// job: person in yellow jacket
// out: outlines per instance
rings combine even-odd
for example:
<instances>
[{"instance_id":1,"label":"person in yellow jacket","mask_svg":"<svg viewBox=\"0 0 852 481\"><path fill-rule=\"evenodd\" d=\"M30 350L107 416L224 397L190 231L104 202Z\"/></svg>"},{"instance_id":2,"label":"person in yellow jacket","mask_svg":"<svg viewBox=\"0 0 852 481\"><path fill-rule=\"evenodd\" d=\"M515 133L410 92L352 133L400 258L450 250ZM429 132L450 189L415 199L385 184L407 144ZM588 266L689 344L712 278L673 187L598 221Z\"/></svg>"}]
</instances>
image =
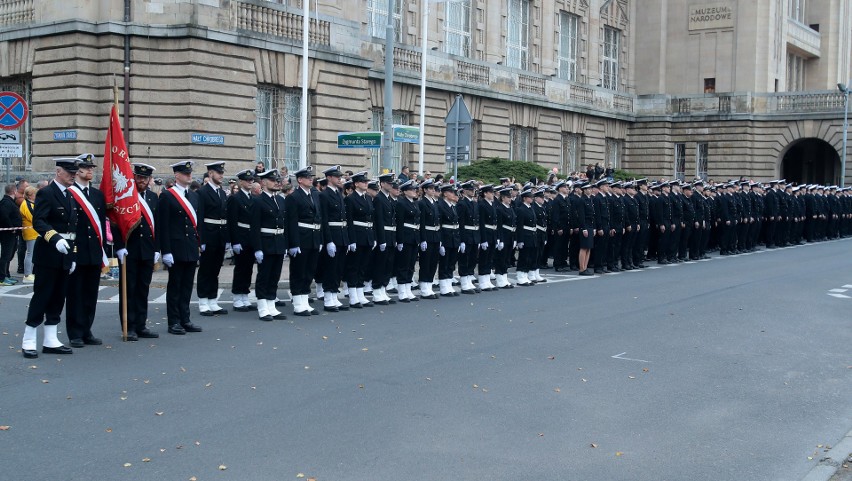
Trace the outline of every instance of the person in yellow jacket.
<instances>
[{"instance_id":1,"label":"person in yellow jacket","mask_svg":"<svg viewBox=\"0 0 852 481\"><path fill-rule=\"evenodd\" d=\"M26 253L24 261L24 283L30 283L34 282L33 267L32 259L35 242L38 236L37 232L32 227L34 205L36 194L38 189L31 186L25 189L23 202L21 202L20 209L23 229L22 236L26 244Z\"/></svg>"}]
</instances>

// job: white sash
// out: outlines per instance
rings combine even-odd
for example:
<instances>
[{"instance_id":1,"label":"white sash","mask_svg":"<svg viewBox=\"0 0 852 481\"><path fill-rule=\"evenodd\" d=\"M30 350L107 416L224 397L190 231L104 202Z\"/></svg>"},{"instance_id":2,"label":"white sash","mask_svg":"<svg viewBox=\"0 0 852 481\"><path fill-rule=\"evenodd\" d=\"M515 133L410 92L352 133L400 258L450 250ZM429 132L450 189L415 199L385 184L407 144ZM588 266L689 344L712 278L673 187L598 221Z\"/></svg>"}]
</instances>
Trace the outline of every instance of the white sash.
<instances>
[{"instance_id":1,"label":"white sash","mask_svg":"<svg viewBox=\"0 0 852 481\"><path fill-rule=\"evenodd\" d=\"M185 197L178 192L173 186L172 188L168 189L181 205L185 212L186 212L190 215L193 225L197 230L197 215L193 206L189 203Z\"/></svg>"},{"instance_id":2,"label":"white sash","mask_svg":"<svg viewBox=\"0 0 852 481\"><path fill-rule=\"evenodd\" d=\"M104 240L102 237L103 230L99 218L95 209L88 200L82 190L75 184L68 188L74 198L86 213L92 226L95 230L101 246L102 254L102 267L106 267L108 264L108 260L103 248Z\"/></svg>"},{"instance_id":3,"label":"white sash","mask_svg":"<svg viewBox=\"0 0 852 481\"><path fill-rule=\"evenodd\" d=\"M140 204L142 207L144 216L149 224L153 236L155 237L155 223L152 211L146 201L143 192L138 197Z\"/></svg>"}]
</instances>

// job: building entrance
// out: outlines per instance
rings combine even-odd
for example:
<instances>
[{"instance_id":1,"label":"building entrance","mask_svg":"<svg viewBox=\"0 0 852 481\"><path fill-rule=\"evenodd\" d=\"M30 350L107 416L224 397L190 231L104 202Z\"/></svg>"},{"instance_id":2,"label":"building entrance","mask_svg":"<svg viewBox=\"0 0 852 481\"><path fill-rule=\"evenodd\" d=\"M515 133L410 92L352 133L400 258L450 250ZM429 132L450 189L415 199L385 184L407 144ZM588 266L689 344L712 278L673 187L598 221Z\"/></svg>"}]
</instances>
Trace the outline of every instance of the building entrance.
<instances>
[{"instance_id":1,"label":"building entrance","mask_svg":"<svg viewBox=\"0 0 852 481\"><path fill-rule=\"evenodd\" d=\"M790 182L801 184L812 184L831 185L839 183L840 159L837 151L828 143L823 140L815 138L799 139L786 149L781 165L781 177Z\"/></svg>"}]
</instances>

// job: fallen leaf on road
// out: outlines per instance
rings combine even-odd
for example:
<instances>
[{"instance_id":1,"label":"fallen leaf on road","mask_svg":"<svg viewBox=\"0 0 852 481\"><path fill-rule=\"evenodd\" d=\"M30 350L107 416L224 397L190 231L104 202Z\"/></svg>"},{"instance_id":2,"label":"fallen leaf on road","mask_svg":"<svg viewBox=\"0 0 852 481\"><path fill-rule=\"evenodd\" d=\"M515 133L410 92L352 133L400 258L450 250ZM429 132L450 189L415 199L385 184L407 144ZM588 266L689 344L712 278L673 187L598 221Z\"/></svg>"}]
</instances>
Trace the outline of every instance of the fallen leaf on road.
<instances>
[{"instance_id":1,"label":"fallen leaf on road","mask_svg":"<svg viewBox=\"0 0 852 481\"><path fill-rule=\"evenodd\" d=\"M618 457L621 457L623 454L624 453L619 451L614 454Z\"/></svg>"},{"instance_id":2,"label":"fallen leaf on road","mask_svg":"<svg viewBox=\"0 0 852 481\"><path fill-rule=\"evenodd\" d=\"M212 382L209 382L205 384L205 388L206 387L208 388L212 386Z\"/></svg>"},{"instance_id":3,"label":"fallen leaf on road","mask_svg":"<svg viewBox=\"0 0 852 481\"><path fill-rule=\"evenodd\" d=\"M590 445L592 448L596 448L599 446L595 443L591 443Z\"/></svg>"},{"instance_id":4,"label":"fallen leaf on road","mask_svg":"<svg viewBox=\"0 0 852 481\"><path fill-rule=\"evenodd\" d=\"M218 469L223 471L227 469L227 466L222 464L218 466Z\"/></svg>"},{"instance_id":5,"label":"fallen leaf on road","mask_svg":"<svg viewBox=\"0 0 852 481\"><path fill-rule=\"evenodd\" d=\"M181 372L185 372L187 371L185 367L182 367L180 368Z\"/></svg>"},{"instance_id":6,"label":"fallen leaf on road","mask_svg":"<svg viewBox=\"0 0 852 481\"><path fill-rule=\"evenodd\" d=\"M130 463L125 463L124 462L123 467L127 468L132 466L132 464Z\"/></svg>"},{"instance_id":7,"label":"fallen leaf on road","mask_svg":"<svg viewBox=\"0 0 852 481\"><path fill-rule=\"evenodd\" d=\"M544 433L538 433L539 438L540 437L544 437Z\"/></svg>"},{"instance_id":8,"label":"fallen leaf on road","mask_svg":"<svg viewBox=\"0 0 852 481\"><path fill-rule=\"evenodd\" d=\"M555 360L555 356L552 355L547 357L549 358L547 359L551 360Z\"/></svg>"},{"instance_id":9,"label":"fallen leaf on road","mask_svg":"<svg viewBox=\"0 0 852 481\"><path fill-rule=\"evenodd\" d=\"M649 369L647 368L643 368L642 371L647 373L648 371L649 373Z\"/></svg>"},{"instance_id":10,"label":"fallen leaf on road","mask_svg":"<svg viewBox=\"0 0 852 481\"><path fill-rule=\"evenodd\" d=\"M45 379L42 379L41 382L45 384L49 383L49 380Z\"/></svg>"},{"instance_id":11,"label":"fallen leaf on road","mask_svg":"<svg viewBox=\"0 0 852 481\"><path fill-rule=\"evenodd\" d=\"M628 376L629 379L636 379L636 377L631 375L632 376Z\"/></svg>"},{"instance_id":12,"label":"fallen leaf on road","mask_svg":"<svg viewBox=\"0 0 852 481\"><path fill-rule=\"evenodd\" d=\"M295 476L298 478L303 478L306 476L302 473L299 473Z\"/></svg>"},{"instance_id":13,"label":"fallen leaf on road","mask_svg":"<svg viewBox=\"0 0 852 481\"><path fill-rule=\"evenodd\" d=\"M554 392L558 393L561 392L561 389L558 387L554 389Z\"/></svg>"},{"instance_id":14,"label":"fallen leaf on road","mask_svg":"<svg viewBox=\"0 0 852 481\"><path fill-rule=\"evenodd\" d=\"M11 427L7 425L2 425L4 426L0 426L0 431L7 431L11 429Z\"/></svg>"},{"instance_id":15,"label":"fallen leaf on road","mask_svg":"<svg viewBox=\"0 0 852 481\"><path fill-rule=\"evenodd\" d=\"M155 412L155 415L157 416L161 416L165 413L163 412Z\"/></svg>"},{"instance_id":16,"label":"fallen leaf on road","mask_svg":"<svg viewBox=\"0 0 852 481\"><path fill-rule=\"evenodd\" d=\"M151 458L146 458L148 457L144 458L143 457L142 462L150 462L151 460Z\"/></svg>"},{"instance_id":17,"label":"fallen leaf on road","mask_svg":"<svg viewBox=\"0 0 852 481\"><path fill-rule=\"evenodd\" d=\"M32 365L28 367L31 369L36 369L39 367L35 365Z\"/></svg>"},{"instance_id":18,"label":"fallen leaf on road","mask_svg":"<svg viewBox=\"0 0 852 481\"><path fill-rule=\"evenodd\" d=\"M111 433L112 432L112 428L106 428L106 430L104 430L108 433Z\"/></svg>"}]
</instances>

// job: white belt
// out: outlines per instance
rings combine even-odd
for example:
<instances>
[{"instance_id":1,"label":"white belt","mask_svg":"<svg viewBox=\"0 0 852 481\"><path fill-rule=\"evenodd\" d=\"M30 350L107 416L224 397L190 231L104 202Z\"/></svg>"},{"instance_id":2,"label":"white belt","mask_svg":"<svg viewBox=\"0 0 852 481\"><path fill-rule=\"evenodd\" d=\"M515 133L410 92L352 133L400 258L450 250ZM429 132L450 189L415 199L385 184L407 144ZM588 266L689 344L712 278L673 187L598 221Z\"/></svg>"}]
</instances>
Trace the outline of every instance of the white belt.
<instances>
[{"instance_id":1,"label":"white belt","mask_svg":"<svg viewBox=\"0 0 852 481\"><path fill-rule=\"evenodd\" d=\"M227 220L225 219L218 219L204 218L203 221L208 224L223 225L227 225Z\"/></svg>"},{"instance_id":2,"label":"white belt","mask_svg":"<svg viewBox=\"0 0 852 481\"><path fill-rule=\"evenodd\" d=\"M279 229L265 228L261 228L259 232L266 234L270 234L277 235L282 234L286 231L283 228Z\"/></svg>"},{"instance_id":3,"label":"white belt","mask_svg":"<svg viewBox=\"0 0 852 481\"><path fill-rule=\"evenodd\" d=\"M238 222L237 225L237 226L241 228L249 229L252 227L248 224Z\"/></svg>"},{"instance_id":4,"label":"white belt","mask_svg":"<svg viewBox=\"0 0 852 481\"><path fill-rule=\"evenodd\" d=\"M60 233L59 235L64 239L68 240L72 240L72 241L76 239L76 233Z\"/></svg>"},{"instance_id":5,"label":"white belt","mask_svg":"<svg viewBox=\"0 0 852 481\"><path fill-rule=\"evenodd\" d=\"M372 222L352 221L352 224L356 226L370 228L374 227L373 226Z\"/></svg>"},{"instance_id":6,"label":"white belt","mask_svg":"<svg viewBox=\"0 0 852 481\"><path fill-rule=\"evenodd\" d=\"M534 226L528 226L524 225L523 228L526 230L534 232L538 229Z\"/></svg>"},{"instance_id":7,"label":"white belt","mask_svg":"<svg viewBox=\"0 0 852 481\"><path fill-rule=\"evenodd\" d=\"M516 230L516 228L512 226L510 226L504 225L503 228L511 232L515 232Z\"/></svg>"},{"instance_id":8,"label":"white belt","mask_svg":"<svg viewBox=\"0 0 852 481\"><path fill-rule=\"evenodd\" d=\"M311 224L299 222L297 223L298 227L310 229L315 230L320 230L322 225L318 224Z\"/></svg>"},{"instance_id":9,"label":"white belt","mask_svg":"<svg viewBox=\"0 0 852 481\"><path fill-rule=\"evenodd\" d=\"M328 222L328 226L331 227L345 227L345 222Z\"/></svg>"},{"instance_id":10,"label":"white belt","mask_svg":"<svg viewBox=\"0 0 852 481\"><path fill-rule=\"evenodd\" d=\"M458 224L441 224L441 226L440 227L445 229L456 230L459 228Z\"/></svg>"},{"instance_id":11,"label":"white belt","mask_svg":"<svg viewBox=\"0 0 852 481\"><path fill-rule=\"evenodd\" d=\"M472 226L466 225L465 224L464 229L472 231L478 231L479 229L479 227L477 226Z\"/></svg>"},{"instance_id":12,"label":"white belt","mask_svg":"<svg viewBox=\"0 0 852 481\"><path fill-rule=\"evenodd\" d=\"M385 226L384 229L385 231L389 231L394 232L396 231L396 226Z\"/></svg>"},{"instance_id":13,"label":"white belt","mask_svg":"<svg viewBox=\"0 0 852 481\"><path fill-rule=\"evenodd\" d=\"M485 224L484 226L486 229L495 230L497 229L497 226L495 225L491 225Z\"/></svg>"},{"instance_id":14,"label":"white belt","mask_svg":"<svg viewBox=\"0 0 852 481\"><path fill-rule=\"evenodd\" d=\"M545 231L547 230L546 227L542 226L537 226L537 229L541 231Z\"/></svg>"},{"instance_id":15,"label":"white belt","mask_svg":"<svg viewBox=\"0 0 852 481\"><path fill-rule=\"evenodd\" d=\"M438 226L424 226L424 230L425 229L429 231L439 231L440 227Z\"/></svg>"},{"instance_id":16,"label":"white belt","mask_svg":"<svg viewBox=\"0 0 852 481\"><path fill-rule=\"evenodd\" d=\"M417 224L404 223L403 226L409 228L414 229L418 229L421 227Z\"/></svg>"}]
</instances>

